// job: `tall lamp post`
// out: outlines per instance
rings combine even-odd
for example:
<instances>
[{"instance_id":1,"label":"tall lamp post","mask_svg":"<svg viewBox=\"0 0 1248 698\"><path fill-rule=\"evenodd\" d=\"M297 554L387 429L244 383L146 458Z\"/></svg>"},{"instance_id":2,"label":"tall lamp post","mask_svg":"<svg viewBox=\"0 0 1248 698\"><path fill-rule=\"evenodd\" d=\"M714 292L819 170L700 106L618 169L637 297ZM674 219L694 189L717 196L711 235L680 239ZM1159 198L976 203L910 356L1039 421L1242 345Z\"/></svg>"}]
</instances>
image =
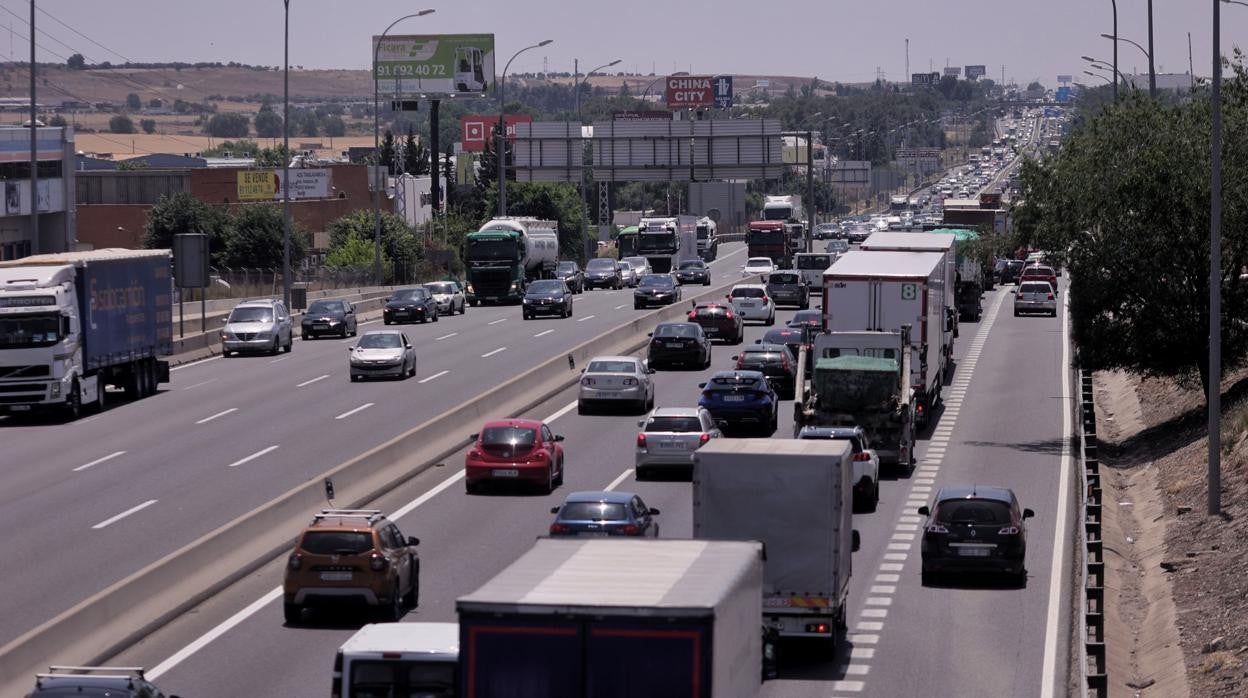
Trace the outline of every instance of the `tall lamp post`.
<instances>
[{"instance_id":1,"label":"tall lamp post","mask_svg":"<svg viewBox=\"0 0 1248 698\"><path fill-rule=\"evenodd\" d=\"M806 134L807 154L806 172L808 200L807 204L806 249L807 253L813 252L813 230L816 218L815 213L816 204L815 203L813 173L813 131L809 127L810 123L823 115L821 111L806 117L802 124L807 126Z\"/></svg>"},{"instance_id":2,"label":"tall lamp post","mask_svg":"<svg viewBox=\"0 0 1248 698\"><path fill-rule=\"evenodd\" d=\"M284 92L283 105L283 128L282 177L283 225L283 301L288 313L291 308L291 270L290 247L289 164L290 156L288 135L289 129L289 18L290 0L284 0L284 40L283 85Z\"/></svg>"},{"instance_id":3,"label":"tall lamp post","mask_svg":"<svg viewBox=\"0 0 1248 698\"><path fill-rule=\"evenodd\" d=\"M665 77L661 76L656 78L647 85L643 92L641 99L644 101L646 101L652 87L660 81Z\"/></svg>"},{"instance_id":4,"label":"tall lamp post","mask_svg":"<svg viewBox=\"0 0 1248 698\"><path fill-rule=\"evenodd\" d=\"M379 105L378 70L377 65L380 46L390 30L399 23L407 19L424 16L434 13L435 9L425 9L418 12L403 16L393 21L377 39L374 48L373 62L372 66L374 82L374 195L373 199L374 217L374 243L375 249L373 274L376 285L380 286L383 281L382 275L380 198L382 186L379 135ZM436 153L437 143L431 145ZM432 176L437 177L438 172L434 172Z\"/></svg>"},{"instance_id":5,"label":"tall lamp post","mask_svg":"<svg viewBox=\"0 0 1248 698\"><path fill-rule=\"evenodd\" d=\"M1113 71L1114 75L1113 86L1113 96L1116 104L1119 98L1118 91L1118 46L1117 41L1113 41ZM1117 17L1116 0L1111 0L1113 12L1113 35L1115 38L1118 34L1118 24ZM1151 7L1150 9L1150 18L1151 16Z\"/></svg>"},{"instance_id":6,"label":"tall lamp post","mask_svg":"<svg viewBox=\"0 0 1248 698\"><path fill-rule=\"evenodd\" d=\"M575 77L574 88L578 121L578 128L581 128L583 124L583 118L581 114L580 93L580 87L582 83L586 81L596 72L605 68L613 66L621 62L621 59L617 59L602 65L587 72L584 78ZM582 167L580 183L582 203L582 209L586 216L587 222L589 217L588 213L587 190L585 183L585 171ZM576 72L576 68L574 68L574 75Z\"/></svg>"},{"instance_id":7,"label":"tall lamp post","mask_svg":"<svg viewBox=\"0 0 1248 698\"><path fill-rule=\"evenodd\" d=\"M1135 85L1128 81L1125 75L1106 62L1099 59L1088 56L1082 56L1081 58L1091 64L1091 67L1103 70L1112 71L1116 78L1115 83L1115 95L1117 92L1117 84L1119 81L1130 84L1133 90Z\"/></svg>"},{"instance_id":8,"label":"tall lamp post","mask_svg":"<svg viewBox=\"0 0 1248 698\"><path fill-rule=\"evenodd\" d=\"M1151 52L1138 43L1130 39L1123 37L1118 37L1108 34L1101 34L1101 37L1114 41L1115 45L1120 41L1128 43L1139 49L1149 60L1150 80L1150 97L1156 98L1156 90L1155 73L1153 69L1153 58Z\"/></svg>"},{"instance_id":9,"label":"tall lamp post","mask_svg":"<svg viewBox=\"0 0 1248 698\"><path fill-rule=\"evenodd\" d=\"M512 61L521 54L529 50L546 46L554 42L552 40L544 40L536 44L523 48L515 53L506 63L498 82L499 107L498 137L496 150L498 187L498 215L501 217L506 215L506 174L505 167L506 147L505 106L504 95L506 74Z\"/></svg>"},{"instance_id":10,"label":"tall lamp post","mask_svg":"<svg viewBox=\"0 0 1248 698\"><path fill-rule=\"evenodd\" d=\"M1112 86L1114 83L1114 81L1104 75L1097 73L1095 73L1089 70L1084 70L1083 73L1089 76L1098 78L1105 81L1108 84Z\"/></svg>"}]
</instances>

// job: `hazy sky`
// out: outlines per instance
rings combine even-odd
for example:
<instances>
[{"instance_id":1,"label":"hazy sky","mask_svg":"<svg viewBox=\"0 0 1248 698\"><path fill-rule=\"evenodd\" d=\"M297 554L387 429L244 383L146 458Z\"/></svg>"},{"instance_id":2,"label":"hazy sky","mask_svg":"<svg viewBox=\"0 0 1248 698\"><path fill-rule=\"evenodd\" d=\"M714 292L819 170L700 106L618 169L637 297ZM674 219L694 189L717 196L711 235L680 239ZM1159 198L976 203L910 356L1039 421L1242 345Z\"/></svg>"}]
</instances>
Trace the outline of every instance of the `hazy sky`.
<instances>
[{"instance_id":1,"label":"hazy sky","mask_svg":"<svg viewBox=\"0 0 1248 698\"><path fill-rule=\"evenodd\" d=\"M1037 79L1051 87L1060 72L1084 81L1082 54L1110 60L1111 42L1098 36L1112 31L1110 0L769 0L765 2L686 0L468 0L398 3L375 0L290 0L291 65L367 68L370 37L404 14L432 6L436 14L401 22L392 33L495 33L501 62L519 48L549 38L553 45L526 53L512 64L512 72L541 70L545 58L551 70L571 70L573 58L580 58L582 70L620 58L619 68L661 74L683 69L697 73L814 75L822 79L854 82L874 79L878 66L891 81L904 77L908 36L911 73L948 65L987 64L989 76L1022 82ZM276 65L281 64L283 0L38 0L37 25L40 60L54 61L75 51L90 61L216 61ZM1188 31L1198 76L1211 73L1211 0L1154 0L1157 71L1182 73L1188 70ZM8 26L11 41L0 40L0 55L26 61L29 5L25 0L0 0L0 32ZM1119 34L1147 46L1146 0L1119 0ZM1223 5L1223 51L1229 54L1237 37L1248 44L1248 7ZM1138 48L1122 43L1118 59L1123 72L1147 72L1147 61Z\"/></svg>"}]
</instances>

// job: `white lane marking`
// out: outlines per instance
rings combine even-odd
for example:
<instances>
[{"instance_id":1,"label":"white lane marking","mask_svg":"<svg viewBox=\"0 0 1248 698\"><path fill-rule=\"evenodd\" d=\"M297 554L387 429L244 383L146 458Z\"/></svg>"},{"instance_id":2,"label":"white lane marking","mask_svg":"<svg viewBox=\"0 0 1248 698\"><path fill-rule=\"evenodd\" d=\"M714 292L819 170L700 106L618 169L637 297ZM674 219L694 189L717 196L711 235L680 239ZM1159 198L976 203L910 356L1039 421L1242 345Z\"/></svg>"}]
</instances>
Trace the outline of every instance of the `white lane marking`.
<instances>
[{"instance_id":1,"label":"white lane marking","mask_svg":"<svg viewBox=\"0 0 1248 698\"><path fill-rule=\"evenodd\" d=\"M340 414L335 417L336 420L341 420L365 410L376 404L370 402L348 411Z\"/></svg>"},{"instance_id":2,"label":"white lane marking","mask_svg":"<svg viewBox=\"0 0 1248 698\"><path fill-rule=\"evenodd\" d=\"M418 384L422 384L430 382L440 377L449 373L449 370L444 370L437 373L427 377L418 381L417 380Z\"/></svg>"},{"instance_id":3,"label":"white lane marking","mask_svg":"<svg viewBox=\"0 0 1248 698\"><path fill-rule=\"evenodd\" d=\"M553 329L549 329L533 335L534 339L540 337L553 333L554 331Z\"/></svg>"},{"instance_id":4,"label":"white lane marking","mask_svg":"<svg viewBox=\"0 0 1248 698\"><path fill-rule=\"evenodd\" d=\"M436 338L435 341L441 341L458 335L458 332L453 332Z\"/></svg>"},{"instance_id":5,"label":"white lane marking","mask_svg":"<svg viewBox=\"0 0 1248 698\"><path fill-rule=\"evenodd\" d=\"M493 325L504 322L508 319L506 318L503 318L493 321L487 323L487 325Z\"/></svg>"},{"instance_id":6,"label":"white lane marking","mask_svg":"<svg viewBox=\"0 0 1248 698\"><path fill-rule=\"evenodd\" d=\"M218 380L218 378L212 378L186 387L181 390L189 390L209 384L214 382Z\"/></svg>"},{"instance_id":7,"label":"white lane marking","mask_svg":"<svg viewBox=\"0 0 1248 698\"><path fill-rule=\"evenodd\" d=\"M856 624L855 629L859 631L873 631L877 632L883 630L883 623L875 621L861 621Z\"/></svg>"},{"instance_id":8,"label":"white lane marking","mask_svg":"<svg viewBox=\"0 0 1248 698\"><path fill-rule=\"evenodd\" d=\"M453 475L412 501L404 505L393 512L390 518L393 520L397 520L405 516L409 513L427 502L435 496L465 477L466 471L461 469Z\"/></svg>"},{"instance_id":9,"label":"white lane marking","mask_svg":"<svg viewBox=\"0 0 1248 698\"><path fill-rule=\"evenodd\" d=\"M374 324L381 321L380 319L373 319L366 321L357 323L357 327L367 325Z\"/></svg>"},{"instance_id":10,"label":"white lane marking","mask_svg":"<svg viewBox=\"0 0 1248 698\"><path fill-rule=\"evenodd\" d=\"M104 528L118 521L142 510L156 503L159 500L151 499L134 507L92 526L92 528L96 530Z\"/></svg>"},{"instance_id":11,"label":"white lane marking","mask_svg":"<svg viewBox=\"0 0 1248 698\"><path fill-rule=\"evenodd\" d=\"M882 573L876 575L874 581L879 583L888 584L896 584L900 579L900 575L896 574L886 574Z\"/></svg>"},{"instance_id":12,"label":"white lane marking","mask_svg":"<svg viewBox=\"0 0 1248 698\"><path fill-rule=\"evenodd\" d=\"M544 422L549 423L554 421L568 413L577 407L578 401L574 401L566 405L545 419Z\"/></svg>"},{"instance_id":13,"label":"white lane marking","mask_svg":"<svg viewBox=\"0 0 1248 698\"><path fill-rule=\"evenodd\" d=\"M481 355L481 358L487 358L502 352L508 348L504 346Z\"/></svg>"},{"instance_id":14,"label":"white lane marking","mask_svg":"<svg viewBox=\"0 0 1248 698\"><path fill-rule=\"evenodd\" d=\"M879 643L879 635L873 634L849 634L848 638L854 646L858 645L877 644Z\"/></svg>"},{"instance_id":15,"label":"white lane marking","mask_svg":"<svg viewBox=\"0 0 1248 698\"><path fill-rule=\"evenodd\" d=\"M881 571L886 572L901 572L904 568L904 564L894 563L882 563L880 566Z\"/></svg>"},{"instance_id":16,"label":"white lane marking","mask_svg":"<svg viewBox=\"0 0 1248 698\"><path fill-rule=\"evenodd\" d=\"M596 317L597 316L592 314L578 319L577 322L582 322L587 321Z\"/></svg>"},{"instance_id":17,"label":"white lane marking","mask_svg":"<svg viewBox=\"0 0 1248 698\"><path fill-rule=\"evenodd\" d=\"M230 464L227 467L233 468L244 464L261 457L279 448L278 444L268 447Z\"/></svg>"},{"instance_id":18,"label":"white lane marking","mask_svg":"<svg viewBox=\"0 0 1248 698\"><path fill-rule=\"evenodd\" d=\"M284 357L272 360L268 363L273 364L278 363L286 360L290 358L289 356L285 357Z\"/></svg>"},{"instance_id":19,"label":"white lane marking","mask_svg":"<svg viewBox=\"0 0 1248 698\"><path fill-rule=\"evenodd\" d=\"M850 659L874 659L875 648L855 647L850 651Z\"/></svg>"},{"instance_id":20,"label":"white lane marking","mask_svg":"<svg viewBox=\"0 0 1248 698\"><path fill-rule=\"evenodd\" d=\"M79 466L72 469L73 472L79 472L113 459L125 454L127 452L123 450L124 451L117 451L108 455L85 464Z\"/></svg>"},{"instance_id":21,"label":"white lane marking","mask_svg":"<svg viewBox=\"0 0 1248 698\"><path fill-rule=\"evenodd\" d=\"M297 384L296 387L305 387L325 379L329 378L329 374L325 374L303 382Z\"/></svg>"},{"instance_id":22,"label":"white lane marking","mask_svg":"<svg viewBox=\"0 0 1248 698\"><path fill-rule=\"evenodd\" d=\"M627 304L623 304L615 306L614 310L619 310L625 308Z\"/></svg>"},{"instance_id":23,"label":"white lane marking","mask_svg":"<svg viewBox=\"0 0 1248 698\"><path fill-rule=\"evenodd\" d=\"M904 561L908 558L908 553L893 553L885 553L883 557L887 560L900 561Z\"/></svg>"},{"instance_id":24,"label":"white lane marking","mask_svg":"<svg viewBox=\"0 0 1248 698\"><path fill-rule=\"evenodd\" d=\"M221 359L223 357L218 355L190 362L170 368L170 371L173 372L200 365L204 363Z\"/></svg>"},{"instance_id":25,"label":"white lane marking","mask_svg":"<svg viewBox=\"0 0 1248 698\"><path fill-rule=\"evenodd\" d=\"M1062 361L1059 368L1062 372L1062 448L1058 495L1058 505L1054 513L1056 520L1055 545L1051 562L1044 650L1042 668L1041 698L1053 698L1055 691L1055 670L1059 630L1062 574L1065 566L1066 532L1070 469L1074 467L1070 445L1071 438L1070 397L1069 375L1065 373L1069 364L1069 308L1068 299L1063 302L1062 327Z\"/></svg>"},{"instance_id":26,"label":"white lane marking","mask_svg":"<svg viewBox=\"0 0 1248 698\"><path fill-rule=\"evenodd\" d=\"M865 603L869 606L892 606L893 599L886 596L874 596L868 598ZM883 592L886 593L893 593L891 592Z\"/></svg>"},{"instance_id":27,"label":"white lane marking","mask_svg":"<svg viewBox=\"0 0 1248 698\"><path fill-rule=\"evenodd\" d=\"M155 680L197 652L211 642L243 622L268 604L281 597L283 592L282 586L277 586L264 595L160 663L145 673L148 678Z\"/></svg>"},{"instance_id":28,"label":"white lane marking","mask_svg":"<svg viewBox=\"0 0 1248 698\"><path fill-rule=\"evenodd\" d=\"M605 489L605 491L612 491L625 480L635 471L631 468L629 468L616 477Z\"/></svg>"},{"instance_id":29,"label":"white lane marking","mask_svg":"<svg viewBox=\"0 0 1248 698\"><path fill-rule=\"evenodd\" d=\"M234 412L238 410L238 408L230 408L223 411L197 421L194 423L197 425L203 424Z\"/></svg>"},{"instance_id":30,"label":"white lane marking","mask_svg":"<svg viewBox=\"0 0 1248 698\"><path fill-rule=\"evenodd\" d=\"M846 675L854 675L861 676L869 673L870 665L864 664L843 664L841 667Z\"/></svg>"}]
</instances>

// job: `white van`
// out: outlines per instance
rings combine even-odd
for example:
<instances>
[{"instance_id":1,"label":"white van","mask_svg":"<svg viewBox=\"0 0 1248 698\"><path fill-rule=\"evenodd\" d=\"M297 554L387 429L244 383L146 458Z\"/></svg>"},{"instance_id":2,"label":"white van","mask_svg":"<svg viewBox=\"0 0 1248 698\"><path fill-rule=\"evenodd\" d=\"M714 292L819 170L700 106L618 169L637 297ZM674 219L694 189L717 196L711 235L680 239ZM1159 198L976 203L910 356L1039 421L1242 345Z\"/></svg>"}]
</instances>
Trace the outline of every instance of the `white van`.
<instances>
[{"instance_id":1,"label":"white van","mask_svg":"<svg viewBox=\"0 0 1248 698\"><path fill-rule=\"evenodd\" d=\"M794 256L794 267L801 275L803 280L811 291L822 290L823 286L823 275L837 257L837 253L799 253Z\"/></svg>"},{"instance_id":2,"label":"white van","mask_svg":"<svg viewBox=\"0 0 1248 698\"><path fill-rule=\"evenodd\" d=\"M339 648L335 656L331 694L333 698L357 698L377 696L419 696L431 698L452 698L459 695L457 684L459 645L458 623L413 622L366 624Z\"/></svg>"}]
</instances>

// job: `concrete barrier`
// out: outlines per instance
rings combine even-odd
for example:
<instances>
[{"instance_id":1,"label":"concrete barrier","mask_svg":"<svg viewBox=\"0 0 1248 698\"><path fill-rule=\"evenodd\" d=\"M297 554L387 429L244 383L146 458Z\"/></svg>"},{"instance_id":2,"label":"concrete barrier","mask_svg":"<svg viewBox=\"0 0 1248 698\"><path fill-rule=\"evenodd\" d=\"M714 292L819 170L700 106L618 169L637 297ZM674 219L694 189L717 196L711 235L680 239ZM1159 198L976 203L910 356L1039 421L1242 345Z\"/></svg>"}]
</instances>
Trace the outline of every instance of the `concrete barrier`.
<instances>
[{"instance_id":1,"label":"concrete barrier","mask_svg":"<svg viewBox=\"0 0 1248 698\"><path fill-rule=\"evenodd\" d=\"M29 688L34 674L52 664L82 665L102 662L285 551L313 514L325 505L323 483L326 476L334 480L338 506L360 507L460 450L470 442L466 435L484 420L520 415L578 382L582 367L595 355L629 354L648 344L647 334L656 323L685 317L690 306L687 301L643 314L529 370L299 486L152 563L0 647L0 695L20 695ZM723 284L692 299L696 301L721 298Z\"/></svg>"}]
</instances>

